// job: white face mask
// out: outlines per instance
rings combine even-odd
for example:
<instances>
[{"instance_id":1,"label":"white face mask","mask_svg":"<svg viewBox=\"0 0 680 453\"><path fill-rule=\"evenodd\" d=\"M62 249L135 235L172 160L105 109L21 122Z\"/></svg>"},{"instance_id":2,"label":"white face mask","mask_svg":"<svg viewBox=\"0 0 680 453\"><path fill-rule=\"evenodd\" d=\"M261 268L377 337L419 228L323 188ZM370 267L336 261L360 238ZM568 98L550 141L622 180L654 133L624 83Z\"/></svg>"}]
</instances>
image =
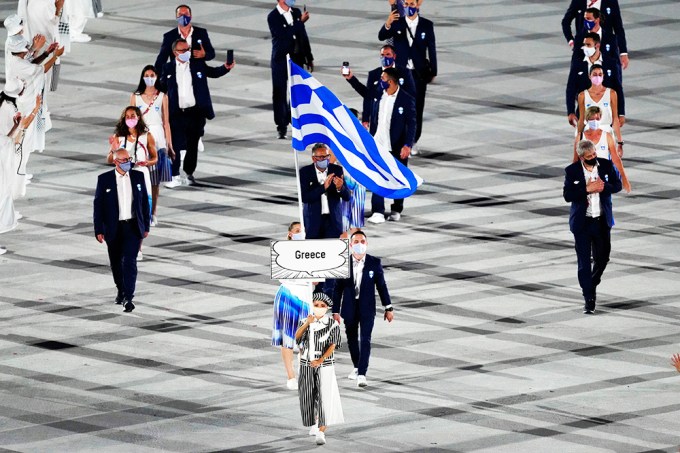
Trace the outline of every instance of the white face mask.
<instances>
[{"instance_id":1,"label":"white face mask","mask_svg":"<svg viewBox=\"0 0 680 453\"><path fill-rule=\"evenodd\" d=\"M587 47L585 45L582 49L584 53L587 57L591 57L595 54L596 50L595 47Z\"/></svg>"},{"instance_id":2,"label":"white face mask","mask_svg":"<svg viewBox=\"0 0 680 453\"><path fill-rule=\"evenodd\" d=\"M589 129L594 130L598 129L599 127L599 121L597 120L588 120L587 122Z\"/></svg>"},{"instance_id":3,"label":"white face mask","mask_svg":"<svg viewBox=\"0 0 680 453\"><path fill-rule=\"evenodd\" d=\"M360 243L356 243L352 245L352 251L358 255L362 255L366 253L367 249L367 245L365 244Z\"/></svg>"},{"instance_id":4,"label":"white face mask","mask_svg":"<svg viewBox=\"0 0 680 453\"><path fill-rule=\"evenodd\" d=\"M143 77L144 81L147 86L154 86L156 82L157 78L155 77Z\"/></svg>"},{"instance_id":5,"label":"white face mask","mask_svg":"<svg viewBox=\"0 0 680 453\"><path fill-rule=\"evenodd\" d=\"M188 50L187 51L178 55L178 58L180 61L185 63L189 61L191 57L191 52L192 51Z\"/></svg>"},{"instance_id":6,"label":"white face mask","mask_svg":"<svg viewBox=\"0 0 680 453\"><path fill-rule=\"evenodd\" d=\"M324 316L325 316L326 313L328 309L327 307L313 307L313 312L315 317L318 319Z\"/></svg>"},{"instance_id":7,"label":"white face mask","mask_svg":"<svg viewBox=\"0 0 680 453\"><path fill-rule=\"evenodd\" d=\"M304 240L305 238L305 233L303 232L299 232L301 233L294 233L291 235L291 239L294 240Z\"/></svg>"}]
</instances>

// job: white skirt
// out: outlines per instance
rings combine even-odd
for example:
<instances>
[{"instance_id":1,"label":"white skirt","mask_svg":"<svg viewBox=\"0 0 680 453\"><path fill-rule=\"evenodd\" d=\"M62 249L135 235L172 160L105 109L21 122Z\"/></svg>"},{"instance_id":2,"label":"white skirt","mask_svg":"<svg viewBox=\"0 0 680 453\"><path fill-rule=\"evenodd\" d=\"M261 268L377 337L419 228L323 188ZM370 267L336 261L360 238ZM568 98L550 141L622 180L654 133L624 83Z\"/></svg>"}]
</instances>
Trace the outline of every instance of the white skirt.
<instances>
[{"instance_id":1,"label":"white skirt","mask_svg":"<svg viewBox=\"0 0 680 453\"><path fill-rule=\"evenodd\" d=\"M326 425L334 425L344 423L344 418L341 404L340 397L334 366L328 366L320 368L319 372L320 376L320 392L322 396L322 402Z\"/></svg>"}]
</instances>

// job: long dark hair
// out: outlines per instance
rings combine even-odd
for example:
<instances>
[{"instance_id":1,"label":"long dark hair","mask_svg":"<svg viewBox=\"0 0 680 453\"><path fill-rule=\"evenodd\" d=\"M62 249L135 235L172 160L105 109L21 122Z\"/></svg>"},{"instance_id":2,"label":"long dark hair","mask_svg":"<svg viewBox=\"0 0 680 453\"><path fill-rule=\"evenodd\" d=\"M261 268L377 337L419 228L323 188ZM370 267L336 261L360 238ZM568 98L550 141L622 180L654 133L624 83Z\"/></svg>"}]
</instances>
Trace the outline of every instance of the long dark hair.
<instances>
[{"instance_id":1,"label":"long dark hair","mask_svg":"<svg viewBox=\"0 0 680 453\"><path fill-rule=\"evenodd\" d=\"M147 86L144 80L144 73L149 70L153 70L156 77L156 82L154 86L156 90L160 91L160 76L153 65L146 65L141 72L139 81L138 86L134 93L140 95L144 92Z\"/></svg>"},{"instance_id":2,"label":"long dark hair","mask_svg":"<svg viewBox=\"0 0 680 453\"><path fill-rule=\"evenodd\" d=\"M1 92L0 93L0 106L6 101L14 105L15 109L17 107L16 102L16 98L14 97L9 96L3 91Z\"/></svg>"},{"instance_id":3,"label":"long dark hair","mask_svg":"<svg viewBox=\"0 0 680 453\"><path fill-rule=\"evenodd\" d=\"M127 106L123 111L115 127L115 135L121 137L127 137L129 134L129 129L125 121L125 117L127 112L131 110L135 111L138 117L138 122L135 128L136 133L138 137L148 131L148 127L144 121L143 116L141 111L138 107L134 106Z\"/></svg>"}]
</instances>

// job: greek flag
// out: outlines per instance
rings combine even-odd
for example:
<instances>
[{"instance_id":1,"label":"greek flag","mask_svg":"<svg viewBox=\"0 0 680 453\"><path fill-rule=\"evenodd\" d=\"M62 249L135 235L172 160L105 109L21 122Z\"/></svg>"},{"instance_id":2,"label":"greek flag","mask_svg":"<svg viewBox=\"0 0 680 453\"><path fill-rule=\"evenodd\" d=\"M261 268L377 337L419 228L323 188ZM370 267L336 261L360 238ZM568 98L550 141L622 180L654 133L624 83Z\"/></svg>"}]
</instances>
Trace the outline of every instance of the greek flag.
<instances>
[{"instance_id":1,"label":"greek flag","mask_svg":"<svg viewBox=\"0 0 680 453\"><path fill-rule=\"evenodd\" d=\"M316 143L323 143L329 146L338 160L351 177L372 192L386 198L397 199L405 198L413 194L423 180L395 159L388 150L379 150L374 139L347 107L339 101L333 93L303 69L290 60L290 79L292 119L292 145L295 150L304 151L307 146Z\"/></svg>"}]
</instances>

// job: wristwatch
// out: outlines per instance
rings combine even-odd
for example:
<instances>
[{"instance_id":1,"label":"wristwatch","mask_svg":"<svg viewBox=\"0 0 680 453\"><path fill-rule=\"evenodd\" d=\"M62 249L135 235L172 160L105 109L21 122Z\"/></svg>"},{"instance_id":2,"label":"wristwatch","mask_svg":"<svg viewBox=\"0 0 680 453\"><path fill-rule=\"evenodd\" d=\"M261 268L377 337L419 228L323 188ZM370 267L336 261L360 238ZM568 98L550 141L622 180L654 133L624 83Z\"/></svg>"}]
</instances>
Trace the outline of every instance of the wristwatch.
<instances>
[{"instance_id":1,"label":"wristwatch","mask_svg":"<svg viewBox=\"0 0 680 453\"><path fill-rule=\"evenodd\" d=\"M385 312L391 312L393 311L393 307L388 307L390 308L385 308Z\"/></svg>"},{"instance_id":2,"label":"wristwatch","mask_svg":"<svg viewBox=\"0 0 680 453\"><path fill-rule=\"evenodd\" d=\"M624 141L618 141L617 143L622 146L624 145Z\"/></svg>"}]
</instances>

